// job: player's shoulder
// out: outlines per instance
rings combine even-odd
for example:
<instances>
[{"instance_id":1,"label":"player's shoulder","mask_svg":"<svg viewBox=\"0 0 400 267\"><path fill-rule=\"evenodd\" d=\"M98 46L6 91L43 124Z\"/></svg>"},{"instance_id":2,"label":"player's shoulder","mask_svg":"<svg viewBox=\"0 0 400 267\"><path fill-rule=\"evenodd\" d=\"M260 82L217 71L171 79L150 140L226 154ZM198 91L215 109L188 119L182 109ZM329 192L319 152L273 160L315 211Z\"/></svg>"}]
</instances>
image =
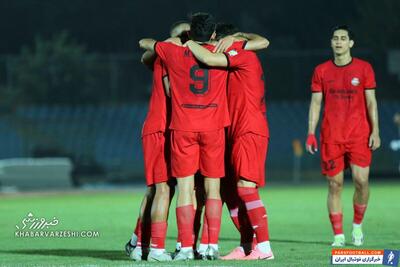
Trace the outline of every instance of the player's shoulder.
<instances>
[{"instance_id":1,"label":"player's shoulder","mask_svg":"<svg viewBox=\"0 0 400 267\"><path fill-rule=\"evenodd\" d=\"M167 39L167 40L159 42L156 43L156 45L160 46L166 49L177 50L184 50L185 48L180 43L174 42L169 39Z\"/></svg>"},{"instance_id":2,"label":"player's shoulder","mask_svg":"<svg viewBox=\"0 0 400 267\"><path fill-rule=\"evenodd\" d=\"M354 62L357 66L364 67L371 67L371 64L367 61L359 58L353 57L353 64Z\"/></svg>"},{"instance_id":3,"label":"player's shoulder","mask_svg":"<svg viewBox=\"0 0 400 267\"><path fill-rule=\"evenodd\" d=\"M243 40L241 40L233 42L231 46L228 49L228 51L233 49L237 50L241 50L245 48L247 41Z\"/></svg>"},{"instance_id":4,"label":"player's shoulder","mask_svg":"<svg viewBox=\"0 0 400 267\"><path fill-rule=\"evenodd\" d=\"M331 69L334 64L333 64L332 60L327 60L319 64L314 68L314 72L321 73L323 73L328 70Z\"/></svg>"},{"instance_id":5,"label":"player's shoulder","mask_svg":"<svg viewBox=\"0 0 400 267\"><path fill-rule=\"evenodd\" d=\"M323 69L330 68L333 64L331 59L327 60L317 65L315 68L316 69L322 70Z\"/></svg>"},{"instance_id":6,"label":"player's shoulder","mask_svg":"<svg viewBox=\"0 0 400 267\"><path fill-rule=\"evenodd\" d=\"M203 46L203 47L210 51L213 51L215 47L215 45L213 44L206 43L201 45Z\"/></svg>"}]
</instances>

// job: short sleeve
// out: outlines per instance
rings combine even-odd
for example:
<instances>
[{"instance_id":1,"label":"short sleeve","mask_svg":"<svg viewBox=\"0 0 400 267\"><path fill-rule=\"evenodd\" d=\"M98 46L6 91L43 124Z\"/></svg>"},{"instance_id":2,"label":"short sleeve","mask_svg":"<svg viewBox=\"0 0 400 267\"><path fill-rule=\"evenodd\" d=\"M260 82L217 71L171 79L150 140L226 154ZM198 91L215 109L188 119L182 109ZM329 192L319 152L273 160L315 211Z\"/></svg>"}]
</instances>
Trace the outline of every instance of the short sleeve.
<instances>
[{"instance_id":1,"label":"short sleeve","mask_svg":"<svg viewBox=\"0 0 400 267\"><path fill-rule=\"evenodd\" d=\"M311 88L312 92L322 92L323 90L323 84L321 76L320 70L317 66L317 68L315 68L312 78L311 84Z\"/></svg>"},{"instance_id":2,"label":"short sleeve","mask_svg":"<svg viewBox=\"0 0 400 267\"><path fill-rule=\"evenodd\" d=\"M164 42L156 42L154 46L154 50L158 56L159 56L162 61L166 61L167 55L167 50L168 44Z\"/></svg>"},{"instance_id":3,"label":"short sleeve","mask_svg":"<svg viewBox=\"0 0 400 267\"><path fill-rule=\"evenodd\" d=\"M374 71L372 67L369 63L367 63L365 69L364 67L364 72L365 80L364 89L374 89L376 88L376 84L375 75Z\"/></svg>"},{"instance_id":4,"label":"short sleeve","mask_svg":"<svg viewBox=\"0 0 400 267\"><path fill-rule=\"evenodd\" d=\"M228 63L228 68L240 68L244 66L248 60L246 60L246 51L242 50L239 50L233 49L229 51L224 53L227 59Z\"/></svg>"}]
</instances>

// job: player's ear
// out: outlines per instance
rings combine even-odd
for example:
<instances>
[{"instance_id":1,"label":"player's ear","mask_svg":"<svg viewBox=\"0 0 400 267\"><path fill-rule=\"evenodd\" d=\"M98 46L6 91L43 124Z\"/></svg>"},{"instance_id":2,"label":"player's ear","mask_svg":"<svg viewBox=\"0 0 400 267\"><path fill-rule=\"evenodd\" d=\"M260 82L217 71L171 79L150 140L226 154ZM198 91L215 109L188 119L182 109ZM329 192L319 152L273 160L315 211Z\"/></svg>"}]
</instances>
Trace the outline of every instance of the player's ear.
<instances>
[{"instance_id":1,"label":"player's ear","mask_svg":"<svg viewBox=\"0 0 400 267\"><path fill-rule=\"evenodd\" d=\"M354 41L352 40L351 39L349 44L350 48L352 48L354 45Z\"/></svg>"}]
</instances>

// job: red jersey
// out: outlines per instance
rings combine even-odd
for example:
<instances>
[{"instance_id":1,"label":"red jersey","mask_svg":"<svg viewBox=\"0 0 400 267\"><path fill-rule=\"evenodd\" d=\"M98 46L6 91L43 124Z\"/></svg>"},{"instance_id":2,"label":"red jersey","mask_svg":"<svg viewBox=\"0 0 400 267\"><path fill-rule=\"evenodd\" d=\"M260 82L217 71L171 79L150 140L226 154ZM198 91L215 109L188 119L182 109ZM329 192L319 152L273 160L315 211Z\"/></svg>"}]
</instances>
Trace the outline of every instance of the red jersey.
<instances>
[{"instance_id":1,"label":"red jersey","mask_svg":"<svg viewBox=\"0 0 400 267\"><path fill-rule=\"evenodd\" d=\"M169 120L170 115L167 106L169 106L169 99L166 98L163 82L163 76L166 75L166 71L159 57L157 57L154 63L153 68L153 76L151 97L150 99L148 111L142 130L142 136L150 134L157 132L164 132L167 127Z\"/></svg>"},{"instance_id":2,"label":"red jersey","mask_svg":"<svg viewBox=\"0 0 400 267\"><path fill-rule=\"evenodd\" d=\"M311 88L313 92L322 92L324 97L324 109L321 130L321 143L327 143L339 144L348 143L367 142L371 131L371 127L369 122L364 90L375 89L376 85L374 71L369 63L354 57L351 62L344 66L336 66L332 60L330 60L316 67L313 75Z\"/></svg>"},{"instance_id":3,"label":"red jersey","mask_svg":"<svg viewBox=\"0 0 400 267\"><path fill-rule=\"evenodd\" d=\"M155 46L155 51L162 60L168 70L171 90L172 110L170 129L195 132L211 131L223 128L230 124L226 97L227 73L226 69L211 68L201 64L197 61L191 52L188 47L183 47L165 42L158 42ZM215 46L207 45L203 46L211 51Z\"/></svg>"},{"instance_id":4,"label":"red jersey","mask_svg":"<svg viewBox=\"0 0 400 267\"><path fill-rule=\"evenodd\" d=\"M262 136L269 137L269 131L266 116L265 93L263 69L259 60L255 52L239 49L232 49L224 55L227 55L229 69L228 92L228 104L231 122L231 126L229 129L229 137L236 138L246 133L251 132ZM245 46L244 42L241 47Z\"/></svg>"}]
</instances>

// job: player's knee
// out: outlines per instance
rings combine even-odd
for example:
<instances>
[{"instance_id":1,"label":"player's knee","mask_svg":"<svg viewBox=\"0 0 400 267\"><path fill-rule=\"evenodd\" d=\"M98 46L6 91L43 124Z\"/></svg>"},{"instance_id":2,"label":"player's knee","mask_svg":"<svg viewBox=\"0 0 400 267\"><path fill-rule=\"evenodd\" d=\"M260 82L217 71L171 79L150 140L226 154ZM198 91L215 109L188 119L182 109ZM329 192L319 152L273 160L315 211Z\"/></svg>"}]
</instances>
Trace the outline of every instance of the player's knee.
<instances>
[{"instance_id":1,"label":"player's knee","mask_svg":"<svg viewBox=\"0 0 400 267\"><path fill-rule=\"evenodd\" d=\"M170 190L169 186L165 183L159 183L161 184L157 184L156 187L157 193L163 195L168 195L170 194Z\"/></svg>"},{"instance_id":2,"label":"player's knee","mask_svg":"<svg viewBox=\"0 0 400 267\"><path fill-rule=\"evenodd\" d=\"M368 178L369 177L363 177L361 174L359 177L355 176L353 177L354 183L356 188L360 190L367 188L368 188L368 183L369 185Z\"/></svg>"},{"instance_id":3,"label":"player's knee","mask_svg":"<svg viewBox=\"0 0 400 267\"><path fill-rule=\"evenodd\" d=\"M330 192L335 194L340 193L342 192L343 188L343 181L330 180L329 183L329 188Z\"/></svg>"},{"instance_id":4,"label":"player's knee","mask_svg":"<svg viewBox=\"0 0 400 267\"><path fill-rule=\"evenodd\" d=\"M178 187L179 194L183 194L187 195L186 194L191 196L193 192L194 187L193 184L187 183L181 183L183 184L179 184Z\"/></svg>"}]
</instances>

